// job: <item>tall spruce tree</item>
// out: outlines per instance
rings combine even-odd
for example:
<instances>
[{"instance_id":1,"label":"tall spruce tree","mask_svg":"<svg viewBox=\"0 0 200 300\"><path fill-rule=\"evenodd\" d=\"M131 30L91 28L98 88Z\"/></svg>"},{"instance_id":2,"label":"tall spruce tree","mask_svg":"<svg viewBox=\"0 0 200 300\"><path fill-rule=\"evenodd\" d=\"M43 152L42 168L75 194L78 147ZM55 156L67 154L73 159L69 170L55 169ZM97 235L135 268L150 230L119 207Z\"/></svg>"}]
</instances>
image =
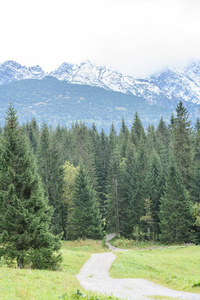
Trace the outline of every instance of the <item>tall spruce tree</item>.
<instances>
[{"instance_id":1,"label":"tall spruce tree","mask_svg":"<svg viewBox=\"0 0 200 300\"><path fill-rule=\"evenodd\" d=\"M188 199L187 192L182 182L182 178L176 164L175 159L171 156L171 163L169 168L165 186L164 194L161 198L160 211L159 215L160 219L160 225L161 233L160 238L162 242L167 243L175 243L188 242L190 235L191 216L190 209L190 203Z\"/></svg>"},{"instance_id":2,"label":"tall spruce tree","mask_svg":"<svg viewBox=\"0 0 200 300\"><path fill-rule=\"evenodd\" d=\"M61 216L63 233L63 238L66 239L67 239L68 233L68 228L70 217L70 215L72 211L72 202L75 186L75 178L78 171L78 167L76 168L71 164L67 161L66 161L63 167L63 173L64 175L63 180L63 184L62 203L62 212Z\"/></svg>"},{"instance_id":3,"label":"tall spruce tree","mask_svg":"<svg viewBox=\"0 0 200 300\"><path fill-rule=\"evenodd\" d=\"M125 124L124 118L122 118L122 122L121 127L118 138L118 142L117 140L119 146L121 150L120 150L122 158L123 157L125 157L126 152L129 139L130 134L128 129L126 125Z\"/></svg>"},{"instance_id":4,"label":"tall spruce tree","mask_svg":"<svg viewBox=\"0 0 200 300\"><path fill-rule=\"evenodd\" d=\"M81 164L78 172L75 178L75 189L72 201L72 210L69 228L69 237L73 239L81 238L83 239L87 238L94 239L102 239L102 234L101 219L99 213L95 189L94 189L90 178L87 169Z\"/></svg>"},{"instance_id":5,"label":"tall spruce tree","mask_svg":"<svg viewBox=\"0 0 200 300\"><path fill-rule=\"evenodd\" d=\"M30 123L27 123L25 127L25 131L27 134L29 138L31 147L33 149L34 153L36 153L38 144L39 136L39 128L37 122L35 118L33 118Z\"/></svg>"},{"instance_id":6,"label":"tall spruce tree","mask_svg":"<svg viewBox=\"0 0 200 300\"><path fill-rule=\"evenodd\" d=\"M162 141L166 148L169 144L170 142L170 133L169 129L164 121L163 117L161 116L160 120L157 127L156 133L158 138Z\"/></svg>"},{"instance_id":7,"label":"tall spruce tree","mask_svg":"<svg viewBox=\"0 0 200 300\"><path fill-rule=\"evenodd\" d=\"M196 131L194 136L193 151L194 151L193 156L193 165L191 174L190 191L190 196L193 203L193 214L196 220L196 222L194 219L194 225L192 229L194 233L194 236L196 240L195 242L199 242L200 240L200 229L199 224L200 216L199 211L200 213L200 123L198 118L195 127Z\"/></svg>"},{"instance_id":8,"label":"tall spruce tree","mask_svg":"<svg viewBox=\"0 0 200 300\"><path fill-rule=\"evenodd\" d=\"M110 130L109 139L110 143L111 151L113 151L116 145L117 137L117 132L113 123L112 124Z\"/></svg>"},{"instance_id":9,"label":"tall spruce tree","mask_svg":"<svg viewBox=\"0 0 200 300\"><path fill-rule=\"evenodd\" d=\"M120 156L120 149L118 145L114 150L111 156L108 172L107 181L107 228L117 233L124 234L124 222L126 222L126 216L127 208L125 202L126 202L125 195L125 187L123 178L125 173L126 166L125 159Z\"/></svg>"},{"instance_id":10,"label":"tall spruce tree","mask_svg":"<svg viewBox=\"0 0 200 300\"><path fill-rule=\"evenodd\" d=\"M190 191L191 199L194 201L192 202L196 202L200 203L200 128L197 127L198 126L198 121L196 128L198 128L198 129L195 136L194 147L193 164L191 180L190 189Z\"/></svg>"},{"instance_id":11,"label":"tall spruce tree","mask_svg":"<svg viewBox=\"0 0 200 300\"><path fill-rule=\"evenodd\" d=\"M147 165L147 169L145 173L145 176L142 189L143 193L142 192L144 200L149 199L151 203L152 215L152 216L154 223L154 230L155 234L159 234L159 221L158 214L159 212L160 198L163 192L163 186L164 182L163 178L164 176L161 165L160 159L158 155L155 150L153 150L151 155L149 158L149 162Z\"/></svg>"},{"instance_id":12,"label":"tall spruce tree","mask_svg":"<svg viewBox=\"0 0 200 300\"><path fill-rule=\"evenodd\" d=\"M136 188L137 174L135 171L136 169L136 157L135 148L130 138L127 143L127 146L126 155L122 162L126 164L121 169L122 176L121 180L122 190L121 196L123 201L122 202L122 212L121 217L120 234L121 234L126 237L130 238L132 237L133 225L132 220L133 222L133 217L131 208L130 204L131 200Z\"/></svg>"},{"instance_id":13,"label":"tall spruce tree","mask_svg":"<svg viewBox=\"0 0 200 300\"><path fill-rule=\"evenodd\" d=\"M1 139L0 143L1 147L0 156L1 167L0 172L0 209L1 213L0 220L0 232L2 233L0 237L0 255L9 260L16 259L19 268L24 268L27 264L33 268L50 269L54 268L61 262L61 256L54 253L60 249L61 245L58 239L51 233L49 229L52 213L52 209L48 206L48 202L44 195L42 184L37 172L34 158L26 138L22 134L18 125L16 113L11 103L10 104L5 122L4 135Z\"/></svg>"},{"instance_id":14,"label":"tall spruce tree","mask_svg":"<svg viewBox=\"0 0 200 300\"><path fill-rule=\"evenodd\" d=\"M101 214L103 220L105 221L107 213L106 204L106 181L107 175L110 156L110 151L111 151L109 142L108 138L102 128L102 130L97 140L96 138L96 142L94 146L95 150L95 165L97 176L98 185L99 203L100 214Z\"/></svg>"},{"instance_id":15,"label":"tall spruce tree","mask_svg":"<svg viewBox=\"0 0 200 300\"><path fill-rule=\"evenodd\" d=\"M139 141L141 138L145 138L145 134L143 126L138 114L137 110L134 116L133 124L131 128L131 137L133 142L136 147L138 147L139 143Z\"/></svg>"},{"instance_id":16,"label":"tall spruce tree","mask_svg":"<svg viewBox=\"0 0 200 300\"><path fill-rule=\"evenodd\" d=\"M49 193L51 182L51 149L52 151L51 135L48 127L47 124L43 123L41 127L41 129L39 141L37 156L38 156L38 161L39 171L41 178L42 178L46 194L49 198ZM51 198L50 201L51 205L52 204L51 202Z\"/></svg>"},{"instance_id":17,"label":"tall spruce tree","mask_svg":"<svg viewBox=\"0 0 200 300\"><path fill-rule=\"evenodd\" d=\"M144 138L142 136L138 144L138 148L136 152L135 159L135 164L133 170L133 179L129 190L130 204L131 221L132 225L132 229L133 229L140 224L140 218L145 215L144 214L144 205L145 201L143 192L144 182L147 167L146 162L148 158L147 155Z\"/></svg>"},{"instance_id":18,"label":"tall spruce tree","mask_svg":"<svg viewBox=\"0 0 200 300\"><path fill-rule=\"evenodd\" d=\"M94 188L97 189L98 187L96 172L95 167L95 152L93 147L92 138L89 130L84 123L79 123L81 124L76 124L74 133L75 137L75 152L77 156L77 161L72 162L75 166L79 165L81 161L84 161L84 163L88 171Z\"/></svg>"},{"instance_id":19,"label":"tall spruce tree","mask_svg":"<svg viewBox=\"0 0 200 300\"><path fill-rule=\"evenodd\" d=\"M42 179L45 190L46 195L49 200L49 204L54 208L54 212L51 221L51 226L54 234L58 234L63 231L62 220L63 207L62 206L62 189L63 175L63 171L62 167L64 163L63 161L63 157L61 149L61 145L58 142L56 134L51 128L48 128L47 124L42 124L40 137L39 141L37 154L38 162L38 167L39 173Z\"/></svg>"},{"instance_id":20,"label":"tall spruce tree","mask_svg":"<svg viewBox=\"0 0 200 300\"><path fill-rule=\"evenodd\" d=\"M169 157L170 139L170 131L168 127L166 125L162 117L161 118L156 131L156 139L155 148L159 156L162 166L163 170L166 170L167 166L169 163Z\"/></svg>"},{"instance_id":21,"label":"tall spruce tree","mask_svg":"<svg viewBox=\"0 0 200 300\"><path fill-rule=\"evenodd\" d=\"M192 155L191 140L191 122L188 120L189 118L188 112L186 108L185 109L181 100L177 106L176 111L177 115L174 119L172 129L172 144L173 154L176 159L177 165L181 173L183 180L183 182L186 188L189 188L191 176Z\"/></svg>"}]
</instances>

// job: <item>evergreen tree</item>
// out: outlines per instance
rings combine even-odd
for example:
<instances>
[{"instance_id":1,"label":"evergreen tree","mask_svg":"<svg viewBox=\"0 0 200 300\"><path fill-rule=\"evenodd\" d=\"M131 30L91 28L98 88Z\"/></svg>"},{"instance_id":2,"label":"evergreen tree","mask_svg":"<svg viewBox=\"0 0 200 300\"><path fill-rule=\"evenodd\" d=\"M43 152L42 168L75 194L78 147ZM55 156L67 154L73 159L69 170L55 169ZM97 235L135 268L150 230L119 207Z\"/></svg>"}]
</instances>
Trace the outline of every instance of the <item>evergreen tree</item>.
<instances>
[{"instance_id":1,"label":"evergreen tree","mask_svg":"<svg viewBox=\"0 0 200 300\"><path fill-rule=\"evenodd\" d=\"M52 209L48 205L47 199L44 195L43 188L39 177L37 171L34 158L26 138L22 134L19 128L15 111L10 103L5 123L4 134L0 142L1 146L0 157L1 164L0 175L0 209L1 213L0 220L0 232L2 233L0 237L0 255L9 260L17 259L18 268L24 268L27 264L32 268L51 269L55 268L61 262L61 256L54 253L60 249L61 245L58 239L51 233L49 229L52 213Z\"/></svg>"},{"instance_id":2,"label":"evergreen tree","mask_svg":"<svg viewBox=\"0 0 200 300\"><path fill-rule=\"evenodd\" d=\"M162 116L161 116L160 120L158 124L156 132L157 132L157 136L158 134L162 140L163 138L163 142L167 141L165 142L168 143L169 141L169 130Z\"/></svg>"},{"instance_id":3,"label":"evergreen tree","mask_svg":"<svg viewBox=\"0 0 200 300\"><path fill-rule=\"evenodd\" d=\"M140 224L140 218L145 215L144 214L144 202L145 200L143 191L144 185L144 181L147 167L146 163L148 159L146 151L145 143L143 138L141 138L139 142L137 151L135 157L135 165L133 169L133 175L132 173L133 178L132 183L129 190L130 200L130 209L131 217L132 229L133 229Z\"/></svg>"},{"instance_id":4,"label":"evergreen tree","mask_svg":"<svg viewBox=\"0 0 200 300\"><path fill-rule=\"evenodd\" d=\"M112 124L110 130L109 138L111 149L111 151L113 151L116 145L117 137L117 132L113 123Z\"/></svg>"},{"instance_id":5,"label":"evergreen tree","mask_svg":"<svg viewBox=\"0 0 200 300\"><path fill-rule=\"evenodd\" d=\"M76 166L79 165L81 161L84 161L84 163L88 171L94 188L97 189L98 187L96 170L95 169L95 151L93 147L92 139L90 133L90 132L84 123L79 123L81 124L76 124L75 131L74 130L75 137L74 142L76 158L78 160L74 161L73 159L72 163Z\"/></svg>"},{"instance_id":6,"label":"evergreen tree","mask_svg":"<svg viewBox=\"0 0 200 300\"><path fill-rule=\"evenodd\" d=\"M168 175L166 181L164 194L161 198L160 211L159 215L160 219L160 223L161 233L160 238L162 242L167 243L175 243L188 242L190 235L191 216L190 209L190 203L188 199L187 192L182 182L181 174L180 173L175 162L174 158L171 158L171 163L169 168Z\"/></svg>"},{"instance_id":7,"label":"evergreen tree","mask_svg":"<svg viewBox=\"0 0 200 300\"><path fill-rule=\"evenodd\" d=\"M54 133L53 133L51 138L50 157L50 183L48 189L49 203L53 206L54 210L51 223L52 229L54 233L54 234L58 234L62 232L63 232L63 204L62 200L63 188L63 180L64 176L63 163L63 156L61 150L61 146L57 140L56 132Z\"/></svg>"},{"instance_id":8,"label":"evergreen tree","mask_svg":"<svg viewBox=\"0 0 200 300\"><path fill-rule=\"evenodd\" d=\"M130 138L127 144L127 148L124 163L125 161L125 170L122 169L122 181L123 193L122 191L123 203L122 201L123 208L122 213L123 211L123 217L121 223L121 228L120 233L124 236L130 238L132 237L133 225L133 217L134 219L133 213L131 205L133 199L133 195L135 195L136 188L137 184L136 161L136 157L135 148Z\"/></svg>"},{"instance_id":9,"label":"evergreen tree","mask_svg":"<svg viewBox=\"0 0 200 300\"><path fill-rule=\"evenodd\" d=\"M72 210L69 228L69 236L74 239L80 238L85 239L85 238L96 239L101 239L102 237L101 219L99 213L97 202L96 193L90 180L88 172L82 163L78 172L75 178L75 189L72 202Z\"/></svg>"},{"instance_id":10,"label":"evergreen tree","mask_svg":"<svg viewBox=\"0 0 200 300\"><path fill-rule=\"evenodd\" d=\"M166 170L169 163L169 158L170 140L170 131L168 127L166 125L162 117L161 118L156 131L156 137L155 148L157 153L158 153L162 167L163 170Z\"/></svg>"},{"instance_id":11,"label":"evergreen tree","mask_svg":"<svg viewBox=\"0 0 200 300\"><path fill-rule=\"evenodd\" d=\"M200 119L198 117L195 124L195 130L198 131L200 130Z\"/></svg>"},{"instance_id":12,"label":"evergreen tree","mask_svg":"<svg viewBox=\"0 0 200 300\"><path fill-rule=\"evenodd\" d=\"M112 153L109 165L107 180L107 225L108 229L118 233L120 233L121 227L121 215L123 207L122 206L122 189L121 164L122 160L120 155L120 151L118 147L116 147Z\"/></svg>"},{"instance_id":13,"label":"evergreen tree","mask_svg":"<svg viewBox=\"0 0 200 300\"><path fill-rule=\"evenodd\" d=\"M193 201L193 202L200 203L200 165L196 165L193 171L191 182L191 186L190 190L191 198Z\"/></svg>"},{"instance_id":14,"label":"evergreen tree","mask_svg":"<svg viewBox=\"0 0 200 300\"><path fill-rule=\"evenodd\" d=\"M34 153L36 153L38 144L39 136L39 129L35 118L33 118L30 123L27 123L26 129L30 142L31 146L33 149Z\"/></svg>"},{"instance_id":15,"label":"evergreen tree","mask_svg":"<svg viewBox=\"0 0 200 300\"><path fill-rule=\"evenodd\" d=\"M191 140L191 123L192 122L188 121L189 116L186 108L183 107L183 103L180 101L176 108L177 116L174 118L172 130L172 144L173 154L176 159L177 164L182 176L183 180L183 182L186 188L189 188L190 181L191 175L192 155Z\"/></svg>"},{"instance_id":16,"label":"evergreen tree","mask_svg":"<svg viewBox=\"0 0 200 300\"><path fill-rule=\"evenodd\" d=\"M125 154L126 152L129 139L129 135L130 135L129 131L126 125L125 124L124 118L122 118L122 123L118 138L117 144L119 145L121 154L121 157L125 157Z\"/></svg>"},{"instance_id":17,"label":"evergreen tree","mask_svg":"<svg viewBox=\"0 0 200 300\"><path fill-rule=\"evenodd\" d=\"M107 179L107 225L108 229L126 236L126 230L127 224L126 226L128 216L129 204L127 197L127 187L125 179L126 179L125 175L126 171L126 158L120 156L120 149L118 145L113 152L110 160Z\"/></svg>"},{"instance_id":18,"label":"evergreen tree","mask_svg":"<svg viewBox=\"0 0 200 300\"><path fill-rule=\"evenodd\" d=\"M169 123L169 128L171 131L175 123L175 118L174 113L171 113L170 124Z\"/></svg>"},{"instance_id":19,"label":"evergreen tree","mask_svg":"<svg viewBox=\"0 0 200 300\"><path fill-rule=\"evenodd\" d=\"M64 176L63 181L63 185L62 204L61 216L62 221L63 237L65 239L67 239L68 233L68 228L69 224L70 216L72 212L72 204L73 196L75 188L75 178L78 171L78 166L76 169L73 165L66 161L63 167L63 172Z\"/></svg>"},{"instance_id":20,"label":"evergreen tree","mask_svg":"<svg viewBox=\"0 0 200 300\"><path fill-rule=\"evenodd\" d=\"M145 143L148 155L151 155L152 151L156 148L157 142L157 138L154 126L149 124L148 128L147 129L147 133Z\"/></svg>"},{"instance_id":21,"label":"evergreen tree","mask_svg":"<svg viewBox=\"0 0 200 300\"><path fill-rule=\"evenodd\" d=\"M146 237L147 235L148 240L154 240L154 220L152 212L152 207L150 198L146 198L148 199L145 199L145 215L140 218L140 222L141 221L147 224Z\"/></svg>"},{"instance_id":22,"label":"evergreen tree","mask_svg":"<svg viewBox=\"0 0 200 300\"><path fill-rule=\"evenodd\" d=\"M39 141L38 152L37 151L38 160L39 172L44 184L46 195L47 196L49 196L49 191L51 183L51 152L52 148L51 145L52 145L51 141L51 137L49 129L47 125L48 124L43 123L41 127L41 129Z\"/></svg>"},{"instance_id":23,"label":"evergreen tree","mask_svg":"<svg viewBox=\"0 0 200 300\"><path fill-rule=\"evenodd\" d=\"M195 224L193 225L197 226L198 229L200 226L200 203L195 203L192 208L192 214L195 219Z\"/></svg>"},{"instance_id":24,"label":"evergreen tree","mask_svg":"<svg viewBox=\"0 0 200 300\"><path fill-rule=\"evenodd\" d=\"M198 130L195 137L194 150L193 166L191 180L190 189L190 193L192 201L200 203L200 129L198 129Z\"/></svg>"},{"instance_id":25,"label":"evergreen tree","mask_svg":"<svg viewBox=\"0 0 200 300\"><path fill-rule=\"evenodd\" d=\"M158 214L159 212L160 198L163 192L164 184L164 173L163 175L160 159L157 153L156 153L154 149L149 159L149 163L147 163L147 167L143 184L142 189L143 198L144 200L149 199L151 203L152 215L152 216L154 223L154 231L157 235L159 232L159 219Z\"/></svg>"},{"instance_id":26,"label":"evergreen tree","mask_svg":"<svg viewBox=\"0 0 200 300\"><path fill-rule=\"evenodd\" d=\"M164 121L163 117L161 115L161 118L157 127L156 133L158 138L162 141L166 148L169 144L170 140L170 134L169 129Z\"/></svg>"},{"instance_id":27,"label":"evergreen tree","mask_svg":"<svg viewBox=\"0 0 200 300\"><path fill-rule=\"evenodd\" d=\"M199 224L200 216L199 211L200 213L200 130L199 121L198 118L195 126L196 132L196 133L194 137L193 150L193 166L191 174L190 191L190 196L193 203L193 215L196 220L196 222L194 219L194 225L192 229L194 233L195 238L195 242L199 242L200 240L200 229Z\"/></svg>"},{"instance_id":28,"label":"evergreen tree","mask_svg":"<svg viewBox=\"0 0 200 300\"><path fill-rule=\"evenodd\" d=\"M102 130L100 134L100 136L96 139L94 147L95 149L95 165L97 176L98 185L99 203L100 214L101 214L103 220L105 221L107 213L106 202L106 180L107 176L110 157L110 152L111 150L108 138L102 128Z\"/></svg>"},{"instance_id":29,"label":"evergreen tree","mask_svg":"<svg viewBox=\"0 0 200 300\"><path fill-rule=\"evenodd\" d=\"M135 146L138 147L139 141L141 138L145 138L145 134L144 129L142 125L142 123L140 119L137 111L136 111L133 122L133 125L131 129L131 134L132 140Z\"/></svg>"},{"instance_id":30,"label":"evergreen tree","mask_svg":"<svg viewBox=\"0 0 200 300\"><path fill-rule=\"evenodd\" d=\"M56 194L58 193L58 181L62 174L58 174L60 170L59 169L58 163L60 156L58 152L57 144L53 144L52 137L53 135L46 123L42 123L38 147L37 155L38 163L38 167L39 173L42 179L45 190L46 197L48 197L50 205L54 208L54 213L52 217L51 223L54 233L57 234L62 231L61 226L59 226L61 218L57 215L61 204L61 195L59 200Z\"/></svg>"}]
</instances>

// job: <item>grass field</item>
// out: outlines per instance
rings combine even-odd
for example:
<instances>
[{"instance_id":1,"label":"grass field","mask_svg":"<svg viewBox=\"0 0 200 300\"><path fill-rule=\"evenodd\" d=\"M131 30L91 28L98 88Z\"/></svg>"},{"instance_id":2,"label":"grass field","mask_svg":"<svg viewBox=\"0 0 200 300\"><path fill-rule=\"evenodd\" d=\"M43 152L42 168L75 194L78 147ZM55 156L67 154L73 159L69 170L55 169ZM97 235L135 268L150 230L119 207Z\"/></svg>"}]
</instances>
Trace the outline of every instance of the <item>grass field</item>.
<instances>
[{"instance_id":1,"label":"grass field","mask_svg":"<svg viewBox=\"0 0 200 300\"><path fill-rule=\"evenodd\" d=\"M25 299L50 300L59 299L59 297L66 293L71 293L76 291L81 288L78 281L74 275L78 274L82 266L89 258L91 253L104 252L108 250L102 246L102 242L89 240L87 241L63 242L62 249L63 259L62 270L58 271L52 271L34 270L24 269L8 268L1 263L0 274L0 299L4 300L8 299L10 300Z\"/></svg>"},{"instance_id":2,"label":"grass field","mask_svg":"<svg viewBox=\"0 0 200 300\"><path fill-rule=\"evenodd\" d=\"M115 252L117 258L111 268L110 273L111 277L116 278L144 278L165 286L178 290L200 293L200 246L184 246L164 247L160 245L155 246L159 248L154 249L155 245L151 245L151 249L137 249L140 248L150 246L149 244L136 244L131 241L124 242L117 239L114 244L123 248L134 248L134 251L122 252ZM75 276L80 270L83 265L89 258L92 253L97 253L108 252L107 248L103 247L102 242L89 240L85 241L63 242L62 246L63 262L61 271L48 271L24 269L8 268L1 261L0 272L0 299L5 300L33 299L38 300L48 300L61 299L65 300L77 299L76 294L78 289L83 293L78 281ZM89 298L85 297L79 299L89 299L93 300L97 299L96 294L89 292ZM105 296L98 298L105 300ZM106 299L115 299L109 297ZM154 297L153 299L162 299Z\"/></svg>"},{"instance_id":3,"label":"grass field","mask_svg":"<svg viewBox=\"0 0 200 300\"><path fill-rule=\"evenodd\" d=\"M148 249L143 249L125 252L116 252L117 259L114 262L110 270L110 276L114 278L143 278L179 291L185 291L197 293L200 293L200 246L179 246L161 247L161 246L155 249L150 248ZM118 242L114 242L113 244L119 246Z\"/></svg>"}]
</instances>

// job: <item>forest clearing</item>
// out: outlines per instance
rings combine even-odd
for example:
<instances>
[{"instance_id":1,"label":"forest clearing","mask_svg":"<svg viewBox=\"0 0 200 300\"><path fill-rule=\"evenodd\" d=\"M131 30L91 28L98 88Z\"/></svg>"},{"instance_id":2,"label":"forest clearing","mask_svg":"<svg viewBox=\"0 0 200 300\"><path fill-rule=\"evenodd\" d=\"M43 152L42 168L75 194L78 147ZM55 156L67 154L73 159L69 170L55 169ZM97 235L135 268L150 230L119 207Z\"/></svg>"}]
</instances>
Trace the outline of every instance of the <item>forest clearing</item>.
<instances>
[{"instance_id":1,"label":"forest clearing","mask_svg":"<svg viewBox=\"0 0 200 300\"><path fill-rule=\"evenodd\" d=\"M79 299L74 297L79 289L83 295L90 295L90 297L94 297L98 296L100 300L107 299L105 295L98 294L94 292L87 292L83 289L75 276L78 274L83 266L93 253L102 253L113 254L99 241L94 241L90 240L82 241L72 241L63 242L61 251L63 256L63 261L61 266L61 270L55 271L40 270L20 269L5 267L1 261L0 286L0 299L8 299L19 300L26 299L51 300L58 299L62 296L60 299ZM127 252L115 252L117 258L112 265L109 273L111 278L138 278L146 279L163 286L180 291L198 293L200 299L200 276L199 272L200 252L200 246L188 245L190 246L174 246L162 247L155 246L155 249L138 250L138 246ZM161 298L156 293L157 297L151 297L148 299L171 299L169 298ZM95 298L81 298L84 299L97 299ZM117 245L117 240L113 243Z\"/></svg>"}]
</instances>

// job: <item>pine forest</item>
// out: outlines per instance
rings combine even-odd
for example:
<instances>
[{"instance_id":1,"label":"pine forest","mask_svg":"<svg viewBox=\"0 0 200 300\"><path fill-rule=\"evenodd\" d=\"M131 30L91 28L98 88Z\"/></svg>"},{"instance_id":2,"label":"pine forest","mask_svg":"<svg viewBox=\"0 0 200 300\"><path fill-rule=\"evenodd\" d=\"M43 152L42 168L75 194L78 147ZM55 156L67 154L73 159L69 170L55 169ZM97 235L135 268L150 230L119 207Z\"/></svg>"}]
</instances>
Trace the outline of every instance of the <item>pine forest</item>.
<instances>
[{"instance_id":1,"label":"pine forest","mask_svg":"<svg viewBox=\"0 0 200 300\"><path fill-rule=\"evenodd\" d=\"M197 117L195 125L191 124L187 110L180 101L176 109L176 114L172 114L170 124L166 124L162 116L157 127L150 124L145 129L137 112L133 115L133 120L131 130L126 125L126 120L122 118L120 132L116 131L114 123L111 127L109 134L97 131L94 123L91 129L81 122L74 123L70 128L59 125L55 128L43 123L40 127L35 119L20 126L17 119L17 113L11 103L8 108L5 123L0 132L0 245L0 255L10 259L16 258L19 267L29 264L34 268L45 268L46 260L53 270L60 263L61 259L59 252L61 240L90 239L102 239L106 233L115 232L128 239L159 241L165 244L200 243L200 121Z\"/></svg>"}]
</instances>

